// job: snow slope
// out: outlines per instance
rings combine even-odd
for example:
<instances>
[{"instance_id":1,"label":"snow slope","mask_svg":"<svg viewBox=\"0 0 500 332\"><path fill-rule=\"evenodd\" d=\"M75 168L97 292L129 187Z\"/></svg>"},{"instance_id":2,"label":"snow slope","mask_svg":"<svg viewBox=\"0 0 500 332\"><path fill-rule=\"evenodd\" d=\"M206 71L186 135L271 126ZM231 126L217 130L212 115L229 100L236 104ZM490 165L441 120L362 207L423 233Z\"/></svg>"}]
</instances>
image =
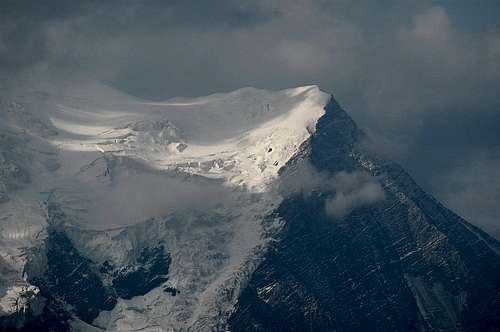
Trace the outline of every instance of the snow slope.
<instances>
[{"instance_id":1,"label":"snow slope","mask_svg":"<svg viewBox=\"0 0 500 332\"><path fill-rule=\"evenodd\" d=\"M329 97L314 85L274 92L250 88L198 98L177 98L161 102L148 102L127 96L101 85L87 85L62 89L42 94L19 96L5 103L0 111L0 124L6 128L0 151L5 155L0 179L5 197L0 205L0 267L4 272L0 281L0 315L17 310L11 303L21 291L38 292L27 283L23 271L26 260L43 242L48 223L64 229L81 254L99 264L107 260L120 267L128 264L135 252L155 241L164 241L172 258L168 285L179 289L181 296L173 297L158 288L129 300L121 299L111 312L103 312L93 324L98 329L111 331L140 330L167 331L214 325L228 314L241 286L267 243L274 227L279 227L280 220L272 220L270 214L281 198L273 186L279 170L298 150L314 131L316 122L322 116ZM58 205L66 218L62 221L47 220L47 203ZM84 328L88 324L77 322L74 328ZM13 144L19 150L9 154Z\"/></svg>"},{"instance_id":2,"label":"snow slope","mask_svg":"<svg viewBox=\"0 0 500 332\"><path fill-rule=\"evenodd\" d=\"M314 130L315 122L324 112L323 108L329 97L315 86L309 86L275 92L246 88L230 93L192 99L177 99L153 103L139 102L117 103L114 109L87 109L69 100L58 105L57 110L50 116L50 120L60 133L52 142L63 150L108 152L120 156L129 156L142 159L153 168L164 170L177 170L209 177L223 178L228 184L245 186L252 191L264 191L277 172Z\"/></svg>"}]
</instances>

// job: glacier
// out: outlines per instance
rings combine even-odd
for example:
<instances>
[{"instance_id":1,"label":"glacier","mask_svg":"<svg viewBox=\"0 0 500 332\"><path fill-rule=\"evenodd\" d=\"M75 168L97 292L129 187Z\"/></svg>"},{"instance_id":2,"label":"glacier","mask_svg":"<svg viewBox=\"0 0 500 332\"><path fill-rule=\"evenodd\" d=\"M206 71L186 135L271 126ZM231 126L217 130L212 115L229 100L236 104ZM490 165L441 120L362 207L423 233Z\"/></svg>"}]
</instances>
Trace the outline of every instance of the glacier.
<instances>
[{"instance_id":1,"label":"glacier","mask_svg":"<svg viewBox=\"0 0 500 332\"><path fill-rule=\"evenodd\" d=\"M306 86L274 92L251 88L197 98L176 98L161 102L139 100L98 83L90 83L45 92L35 91L3 100L0 112L0 124L3 128L0 155L2 202L0 206L0 247L2 276L0 282L0 315L12 315L19 311L16 301L28 291L39 293L39 289L29 281L45 273L47 245L50 229L62 230L79 254L97 266L108 265L117 270L132 266L143 248L162 243L171 258L167 282L127 299L118 298L113 308L82 320L76 314L72 327L85 330L95 328L109 331L142 330L161 331L178 330L223 319L228 315L242 286L281 223L271 214L282 198L275 186L279 171L314 132L316 122L324 113L324 108L330 97L316 86ZM33 315L41 314L40 304L32 302ZM161 288L169 287L183 296L173 296Z\"/></svg>"}]
</instances>

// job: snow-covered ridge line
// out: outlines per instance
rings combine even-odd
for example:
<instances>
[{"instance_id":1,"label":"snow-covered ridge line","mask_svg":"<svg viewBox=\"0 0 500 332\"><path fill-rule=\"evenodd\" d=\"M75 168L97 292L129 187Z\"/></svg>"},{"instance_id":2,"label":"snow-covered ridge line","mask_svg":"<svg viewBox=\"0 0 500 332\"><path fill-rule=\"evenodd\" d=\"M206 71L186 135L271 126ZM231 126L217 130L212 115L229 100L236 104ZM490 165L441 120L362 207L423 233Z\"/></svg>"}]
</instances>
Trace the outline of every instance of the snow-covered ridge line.
<instances>
[{"instance_id":1,"label":"snow-covered ridge line","mask_svg":"<svg viewBox=\"0 0 500 332\"><path fill-rule=\"evenodd\" d=\"M281 166L285 164L303 142L314 132L316 122L323 114L329 95L320 91L316 85L273 92L251 88L245 88L228 93L189 99L177 98L162 102L140 102L116 103L120 108L113 110L104 107L100 109L88 109L60 103L57 111L49 118L60 133L52 142L64 150L79 151L101 151L123 156L129 156L143 160L156 169L176 170L225 180L228 184L245 187L256 192L264 191Z\"/></svg>"},{"instance_id":2,"label":"snow-covered ridge line","mask_svg":"<svg viewBox=\"0 0 500 332\"><path fill-rule=\"evenodd\" d=\"M45 241L50 222L44 202L52 203L65 213L61 225L82 256L100 264L103 257L119 266L127 263L124 254L148 245L152 239L165 242L172 259L168 285L176 287L183 295L174 297L157 288L146 294L130 300L121 300L112 312L104 313L98 325L111 331L128 326L181 326L187 317L191 325L222 315L231 308L239 287L268 241L262 221L270 216L281 199L277 192L269 190L280 169L312 134L330 96L313 85L274 92L252 88L245 88L232 92L196 98L176 98L161 102L142 101L106 88L84 88L27 97L17 103L10 103L0 111L0 125L13 130L12 134L5 132L4 151L18 159L5 158L26 172L26 180L20 176L12 178L20 184L7 188L8 200L0 211L0 268L10 271L8 275L0 276L0 316L5 315L13 303L30 285L24 273L27 250L37 250ZM272 219L268 224L278 228L279 220ZM5 163L4 169L16 169ZM221 294L234 294L224 299Z\"/></svg>"}]
</instances>

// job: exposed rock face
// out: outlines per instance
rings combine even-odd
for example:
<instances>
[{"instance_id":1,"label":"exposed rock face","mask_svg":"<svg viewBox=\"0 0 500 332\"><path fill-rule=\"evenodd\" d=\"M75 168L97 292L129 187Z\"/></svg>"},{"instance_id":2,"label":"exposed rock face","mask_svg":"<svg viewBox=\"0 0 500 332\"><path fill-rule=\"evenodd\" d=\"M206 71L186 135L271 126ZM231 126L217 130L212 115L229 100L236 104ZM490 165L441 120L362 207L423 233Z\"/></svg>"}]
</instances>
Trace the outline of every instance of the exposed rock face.
<instances>
[{"instance_id":1,"label":"exposed rock face","mask_svg":"<svg viewBox=\"0 0 500 332\"><path fill-rule=\"evenodd\" d=\"M68 331L72 329L70 323L75 317L89 324L93 322L101 311L112 310L117 302L118 298L129 299L135 296L143 295L167 281L171 260L163 245L148 247L143 248L137 260L132 264L118 268L114 267L106 262L100 266L91 260L85 257L77 250L61 225L66 216L55 207L49 204L48 208L51 220L54 225L50 226L42 250L34 255L27 266L28 281L41 291L37 295L37 304L33 301L27 305L26 310L22 312L17 312L13 315L4 317L0 321L0 328L14 331L18 328L22 331ZM176 288L169 287L168 292L175 296L177 292Z\"/></svg>"},{"instance_id":2,"label":"exposed rock face","mask_svg":"<svg viewBox=\"0 0 500 332\"><path fill-rule=\"evenodd\" d=\"M326 212L324 205L329 193L319 189L309 195L297 194L283 201L277 212L287 222L278 242L270 249L242 292L237 305L229 320L229 328L234 331L368 331L379 330L421 331L440 330L494 331L500 329L500 247L498 242L456 215L420 189L399 165L385 161L363 145L364 135L333 99L326 108L327 112L318 122L315 134L283 172L289 171L305 160L309 162L318 170L332 175L341 171L365 171L377 177L383 186L385 199L375 204L356 208L341 220L334 220Z\"/></svg>"},{"instance_id":3,"label":"exposed rock face","mask_svg":"<svg viewBox=\"0 0 500 332\"><path fill-rule=\"evenodd\" d=\"M135 265L123 268L115 273L115 276L112 282L113 287L121 298L130 299L135 296L143 295L167 281L168 279L169 266L171 262L170 255L165 253L163 244L153 248L144 248Z\"/></svg>"},{"instance_id":4,"label":"exposed rock face","mask_svg":"<svg viewBox=\"0 0 500 332\"><path fill-rule=\"evenodd\" d=\"M73 308L74 313L80 318L85 321L90 322L97 317L98 313L102 310L111 310L116 303L116 295L108 288L103 283L94 265L91 261L80 255L64 232L56 230L50 230L46 242L47 269L44 274L31 280L31 283L39 287L43 296L53 301L58 301L62 300Z\"/></svg>"}]
</instances>

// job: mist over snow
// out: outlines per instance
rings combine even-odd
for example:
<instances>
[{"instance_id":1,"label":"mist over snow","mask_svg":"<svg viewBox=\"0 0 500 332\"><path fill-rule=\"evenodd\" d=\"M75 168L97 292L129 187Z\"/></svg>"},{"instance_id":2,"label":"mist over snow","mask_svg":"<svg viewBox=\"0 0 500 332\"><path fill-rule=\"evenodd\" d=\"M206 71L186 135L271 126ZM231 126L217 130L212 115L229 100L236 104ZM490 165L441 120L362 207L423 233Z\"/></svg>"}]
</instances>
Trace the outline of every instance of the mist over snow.
<instances>
[{"instance_id":1,"label":"mist over snow","mask_svg":"<svg viewBox=\"0 0 500 332\"><path fill-rule=\"evenodd\" d=\"M199 178L185 178L162 172L146 171L141 173L131 174L119 174L113 180L114 184L103 190L90 191L88 211L79 223L83 227L96 229L122 227L142 222L147 218L159 218L173 213L182 214L195 214L215 210L219 207L230 209L236 205L235 193L218 181Z\"/></svg>"}]
</instances>

